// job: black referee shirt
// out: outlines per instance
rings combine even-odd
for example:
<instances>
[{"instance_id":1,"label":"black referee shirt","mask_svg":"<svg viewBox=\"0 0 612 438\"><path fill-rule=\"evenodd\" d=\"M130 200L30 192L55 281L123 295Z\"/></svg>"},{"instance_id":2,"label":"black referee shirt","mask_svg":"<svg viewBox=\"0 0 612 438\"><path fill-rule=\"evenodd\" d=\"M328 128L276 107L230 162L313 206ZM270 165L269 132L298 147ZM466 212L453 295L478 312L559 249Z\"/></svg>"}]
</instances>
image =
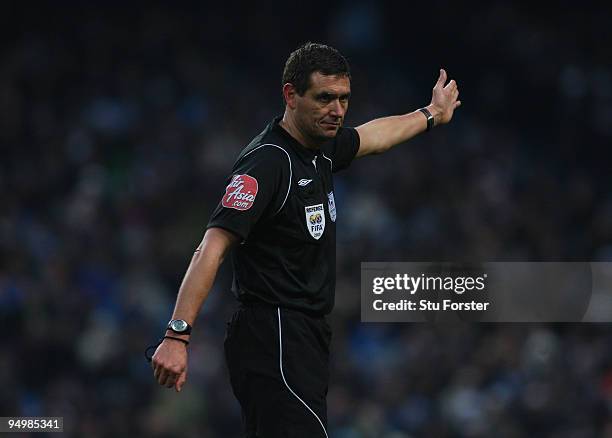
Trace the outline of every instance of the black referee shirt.
<instances>
[{"instance_id":1,"label":"black referee shirt","mask_svg":"<svg viewBox=\"0 0 612 438\"><path fill-rule=\"evenodd\" d=\"M336 245L336 211L332 173L348 167L359 149L359 135L354 128L340 128L336 137L326 143L317 151L305 148L278 124L282 117L277 117L240 153L234 165L221 201L213 213L207 228L218 227L231 231L242 239L242 243L234 249L232 256L234 275L232 290L240 301L256 300L321 315L330 313L334 304Z\"/></svg>"}]
</instances>

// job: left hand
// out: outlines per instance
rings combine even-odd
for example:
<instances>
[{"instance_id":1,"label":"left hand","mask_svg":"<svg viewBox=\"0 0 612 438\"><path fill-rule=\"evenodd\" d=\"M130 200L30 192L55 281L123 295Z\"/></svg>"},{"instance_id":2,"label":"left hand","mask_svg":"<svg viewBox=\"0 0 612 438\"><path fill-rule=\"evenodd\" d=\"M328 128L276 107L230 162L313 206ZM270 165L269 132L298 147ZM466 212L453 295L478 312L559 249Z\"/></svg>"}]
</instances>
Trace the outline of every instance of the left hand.
<instances>
[{"instance_id":1,"label":"left hand","mask_svg":"<svg viewBox=\"0 0 612 438\"><path fill-rule=\"evenodd\" d=\"M440 75L432 91L432 99L428 109L434 117L435 125L446 124L452 119L454 111L457 108L461 105L461 101L458 100L459 92L456 81L453 78L445 87L444 85L447 79L447 74L445 70L441 68Z\"/></svg>"}]
</instances>

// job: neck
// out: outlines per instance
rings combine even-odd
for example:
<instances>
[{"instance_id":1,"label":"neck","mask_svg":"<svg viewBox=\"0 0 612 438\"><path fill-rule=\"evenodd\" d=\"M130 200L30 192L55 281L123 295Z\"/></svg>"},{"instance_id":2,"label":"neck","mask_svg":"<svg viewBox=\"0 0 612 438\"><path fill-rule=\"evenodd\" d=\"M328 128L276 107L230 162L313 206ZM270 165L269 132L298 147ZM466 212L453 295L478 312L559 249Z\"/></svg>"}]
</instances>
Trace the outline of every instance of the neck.
<instances>
[{"instance_id":1,"label":"neck","mask_svg":"<svg viewBox=\"0 0 612 438\"><path fill-rule=\"evenodd\" d=\"M301 130L299 128L297 123L295 123L295 119L286 110L282 119L279 123L289 134L303 146L308 149L315 150L319 149L321 143L313 139Z\"/></svg>"}]
</instances>

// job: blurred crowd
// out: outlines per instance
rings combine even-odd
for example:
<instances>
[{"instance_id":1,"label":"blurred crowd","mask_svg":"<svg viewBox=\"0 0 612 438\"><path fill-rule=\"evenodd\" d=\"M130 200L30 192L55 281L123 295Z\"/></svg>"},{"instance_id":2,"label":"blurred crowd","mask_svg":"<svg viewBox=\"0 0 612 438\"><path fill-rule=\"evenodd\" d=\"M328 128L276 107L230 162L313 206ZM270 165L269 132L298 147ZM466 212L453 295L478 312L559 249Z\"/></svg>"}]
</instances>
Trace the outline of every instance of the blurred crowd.
<instances>
[{"instance_id":1,"label":"blurred crowd","mask_svg":"<svg viewBox=\"0 0 612 438\"><path fill-rule=\"evenodd\" d=\"M63 416L67 437L240 437L240 411L230 389L222 348L225 323L236 304L229 290L232 269L224 265L195 327L187 388L179 395L156 385L143 355L144 347L162 335L184 272L223 190L224 181L238 152L283 108L279 80L288 53L307 39L332 44L347 56L353 68L353 94L347 124L357 125L379 116L408 112L427 104L440 66L458 81L463 104L451 123L380 156L360 160L337 176L338 266L336 309L329 317L334 329L328 429L333 438L486 437L612 437L612 330L609 324L361 324L358 269L363 261L612 260L612 193L609 186L612 134L612 68L608 60L612 33L604 11L567 2L554 9L495 1L472 8L456 2L438 3L441 16L435 19L427 6L360 1L318 4L300 11L268 3L236 6L199 4L87 7L76 4L7 7L8 31L0 46L0 341L0 416Z\"/></svg>"}]
</instances>

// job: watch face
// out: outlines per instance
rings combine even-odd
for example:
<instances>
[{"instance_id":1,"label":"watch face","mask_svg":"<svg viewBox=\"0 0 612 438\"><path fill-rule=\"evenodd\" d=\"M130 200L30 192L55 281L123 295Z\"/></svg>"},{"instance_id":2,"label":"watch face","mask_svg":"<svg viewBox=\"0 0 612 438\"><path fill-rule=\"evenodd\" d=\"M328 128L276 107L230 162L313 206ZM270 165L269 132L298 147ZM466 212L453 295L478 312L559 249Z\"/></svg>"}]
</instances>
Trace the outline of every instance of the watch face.
<instances>
[{"instance_id":1,"label":"watch face","mask_svg":"<svg viewBox=\"0 0 612 438\"><path fill-rule=\"evenodd\" d=\"M176 331L179 332L185 331L187 328L187 324L185 321L181 320L173 320L171 324L171 328Z\"/></svg>"}]
</instances>

